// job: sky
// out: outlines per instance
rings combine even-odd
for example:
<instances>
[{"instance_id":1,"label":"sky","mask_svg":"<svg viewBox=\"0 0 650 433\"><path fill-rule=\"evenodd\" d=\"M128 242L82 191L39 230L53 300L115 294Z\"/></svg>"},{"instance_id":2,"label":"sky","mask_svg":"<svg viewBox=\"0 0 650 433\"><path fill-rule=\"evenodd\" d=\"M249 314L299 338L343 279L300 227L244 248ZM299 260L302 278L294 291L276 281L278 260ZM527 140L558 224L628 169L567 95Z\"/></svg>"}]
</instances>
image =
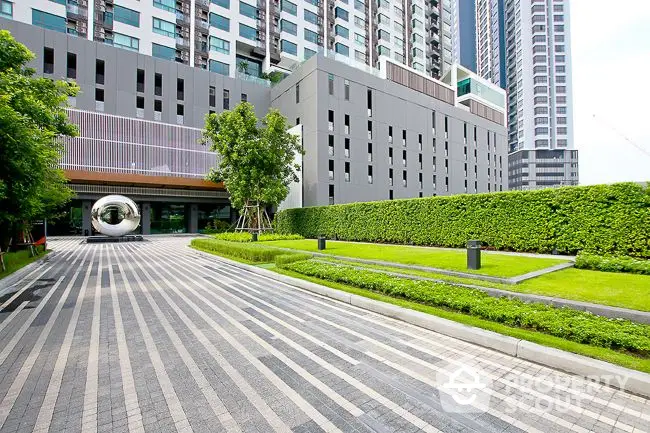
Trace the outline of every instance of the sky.
<instances>
[{"instance_id":1,"label":"sky","mask_svg":"<svg viewBox=\"0 0 650 433\"><path fill-rule=\"evenodd\" d=\"M580 183L584 185L625 181L650 181L650 0L571 0L571 44L573 68L574 132L575 147L579 150L579 169Z\"/></svg>"}]
</instances>

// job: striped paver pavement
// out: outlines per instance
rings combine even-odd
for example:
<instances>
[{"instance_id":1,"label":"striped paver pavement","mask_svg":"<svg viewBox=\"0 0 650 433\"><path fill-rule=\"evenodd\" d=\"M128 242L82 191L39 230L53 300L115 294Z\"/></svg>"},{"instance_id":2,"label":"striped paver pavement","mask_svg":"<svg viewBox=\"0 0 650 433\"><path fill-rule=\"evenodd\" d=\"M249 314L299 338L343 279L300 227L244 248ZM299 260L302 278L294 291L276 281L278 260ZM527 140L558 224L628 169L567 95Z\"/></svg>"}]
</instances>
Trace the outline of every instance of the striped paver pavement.
<instances>
[{"instance_id":1,"label":"striped paver pavement","mask_svg":"<svg viewBox=\"0 0 650 433\"><path fill-rule=\"evenodd\" d=\"M142 243L85 245L80 238L61 238L50 242L55 252L48 263L28 274L9 292L0 293L0 432L144 432L523 432L650 432L650 400L470 344L306 292L248 272L187 248L188 238L153 237ZM483 387L460 396L475 395L477 400L459 402L439 387L448 373L463 370L479 373Z\"/></svg>"}]
</instances>

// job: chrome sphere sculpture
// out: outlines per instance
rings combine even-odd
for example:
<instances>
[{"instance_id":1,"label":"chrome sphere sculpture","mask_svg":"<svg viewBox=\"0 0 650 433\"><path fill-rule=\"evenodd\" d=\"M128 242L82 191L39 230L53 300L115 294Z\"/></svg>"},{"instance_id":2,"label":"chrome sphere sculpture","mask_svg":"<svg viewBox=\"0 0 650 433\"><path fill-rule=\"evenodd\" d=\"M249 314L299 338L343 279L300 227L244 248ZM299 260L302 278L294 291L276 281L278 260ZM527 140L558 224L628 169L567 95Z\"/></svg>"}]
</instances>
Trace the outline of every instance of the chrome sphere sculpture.
<instances>
[{"instance_id":1,"label":"chrome sphere sculpture","mask_svg":"<svg viewBox=\"0 0 650 433\"><path fill-rule=\"evenodd\" d=\"M134 201L124 196L118 195L107 195L96 201L91 210L92 226L99 232L108 236L122 236L133 231L139 226L141 217L138 207Z\"/></svg>"}]
</instances>

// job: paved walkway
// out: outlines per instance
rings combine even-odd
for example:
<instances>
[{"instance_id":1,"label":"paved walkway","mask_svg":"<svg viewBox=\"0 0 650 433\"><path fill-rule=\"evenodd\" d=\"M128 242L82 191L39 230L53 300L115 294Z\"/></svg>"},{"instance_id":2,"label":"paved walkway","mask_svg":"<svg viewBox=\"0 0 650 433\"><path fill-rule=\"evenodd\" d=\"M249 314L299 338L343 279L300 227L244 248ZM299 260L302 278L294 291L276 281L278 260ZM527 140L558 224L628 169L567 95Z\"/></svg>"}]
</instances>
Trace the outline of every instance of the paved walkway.
<instances>
[{"instance_id":1,"label":"paved walkway","mask_svg":"<svg viewBox=\"0 0 650 433\"><path fill-rule=\"evenodd\" d=\"M603 432L644 431L650 427L650 401L622 392L304 292L224 264L186 248L187 238L157 238L137 244L85 245L78 238L53 240L54 257L18 283L16 293L5 293L0 300L0 431L135 432L429 432ZM465 366L480 372L483 385L477 398L489 401L489 405L459 404L437 388L439 374Z\"/></svg>"}]
</instances>

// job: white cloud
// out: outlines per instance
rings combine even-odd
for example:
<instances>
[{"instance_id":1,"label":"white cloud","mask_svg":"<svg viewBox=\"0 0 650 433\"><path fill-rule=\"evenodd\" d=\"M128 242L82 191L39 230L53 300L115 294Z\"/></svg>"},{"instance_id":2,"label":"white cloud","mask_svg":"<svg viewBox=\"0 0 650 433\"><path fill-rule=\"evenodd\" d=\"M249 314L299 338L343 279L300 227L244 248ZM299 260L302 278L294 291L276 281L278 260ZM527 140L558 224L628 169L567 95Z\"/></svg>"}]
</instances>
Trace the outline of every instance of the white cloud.
<instances>
[{"instance_id":1,"label":"white cloud","mask_svg":"<svg viewBox=\"0 0 650 433\"><path fill-rule=\"evenodd\" d=\"M622 0L614 7L609 0L574 0L571 4L571 42L572 46L575 143L580 152L580 184L608 183L620 181L650 181L650 111L647 107L650 100L650 79L646 76L650 68L650 2L646 0ZM634 147L626 138L645 149L646 154Z\"/></svg>"}]
</instances>

